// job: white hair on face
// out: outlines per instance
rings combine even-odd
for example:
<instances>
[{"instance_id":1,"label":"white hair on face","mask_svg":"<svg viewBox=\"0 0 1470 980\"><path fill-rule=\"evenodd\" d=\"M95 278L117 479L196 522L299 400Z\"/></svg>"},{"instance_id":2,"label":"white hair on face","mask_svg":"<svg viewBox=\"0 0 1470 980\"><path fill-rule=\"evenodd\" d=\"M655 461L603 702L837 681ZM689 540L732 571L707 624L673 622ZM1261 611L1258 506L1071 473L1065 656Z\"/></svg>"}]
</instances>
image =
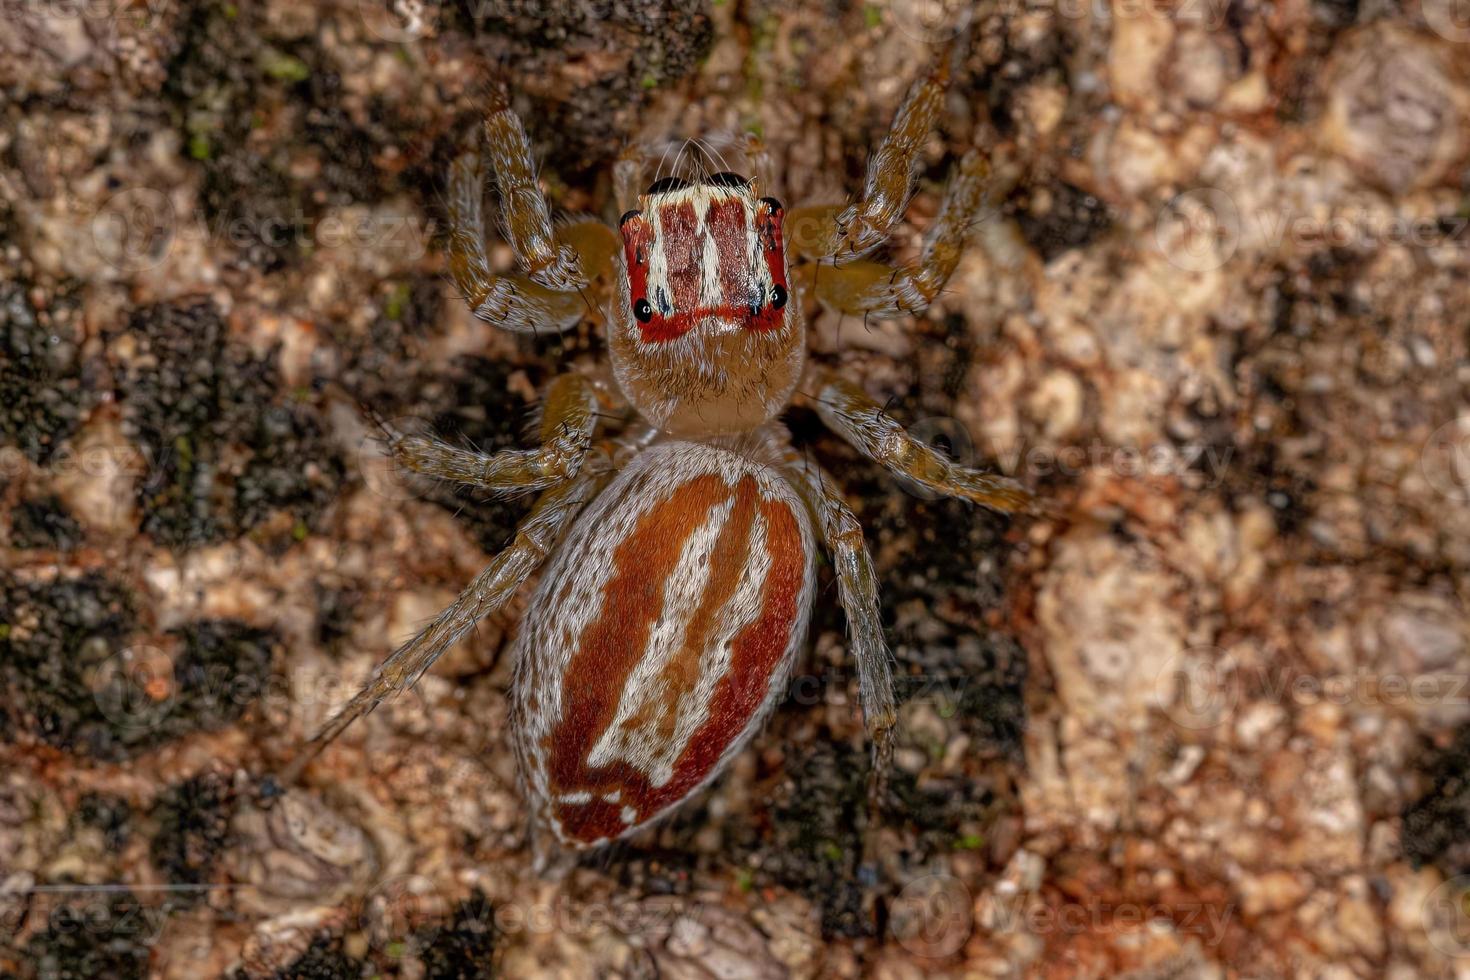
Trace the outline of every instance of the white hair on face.
<instances>
[{"instance_id":1,"label":"white hair on face","mask_svg":"<svg viewBox=\"0 0 1470 980\"><path fill-rule=\"evenodd\" d=\"M663 208L693 207L698 253L696 257L701 276L698 304L705 309L736 302L744 304L768 302L774 291L774 281L765 261L764 253L756 226L757 212L746 194L726 188L692 183L689 187L660 192L646 207L653 231L653 244L649 253L648 300L663 316L677 311L661 306L661 298L672 303L673 292L669 279L668 256L664 249ZM745 257L753 288L747 296L723 296L719 250L707 221L711 205L717 197L731 197L741 202L746 216L745 233L746 242Z\"/></svg>"}]
</instances>

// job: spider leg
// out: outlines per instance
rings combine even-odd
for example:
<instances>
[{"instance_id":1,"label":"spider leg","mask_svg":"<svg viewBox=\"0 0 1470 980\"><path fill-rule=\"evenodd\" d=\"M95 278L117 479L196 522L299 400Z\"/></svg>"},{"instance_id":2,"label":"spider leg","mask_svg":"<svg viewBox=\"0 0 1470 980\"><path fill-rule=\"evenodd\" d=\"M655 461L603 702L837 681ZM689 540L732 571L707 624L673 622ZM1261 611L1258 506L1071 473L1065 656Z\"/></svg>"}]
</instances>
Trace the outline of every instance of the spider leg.
<instances>
[{"instance_id":1,"label":"spider leg","mask_svg":"<svg viewBox=\"0 0 1470 980\"><path fill-rule=\"evenodd\" d=\"M551 288L520 272L498 275L491 270L486 248L481 161L477 153L465 153L452 162L448 184L449 262L451 275L465 301L477 317L507 330L529 333L547 327L559 333L579 323L585 306L576 289L564 290ZM564 246L571 255L570 245Z\"/></svg>"},{"instance_id":2,"label":"spider leg","mask_svg":"<svg viewBox=\"0 0 1470 980\"><path fill-rule=\"evenodd\" d=\"M375 669L367 685L315 734L283 771L280 779L285 786L294 783L314 758L358 718L372 711L380 702L409 688L449 648L465 637L479 620L501 608L550 553L583 506L595 495L606 475L589 473L545 492L518 528L514 541L494 558L449 607Z\"/></svg>"},{"instance_id":3,"label":"spider leg","mask_svg":"<svg viewBox=\"0 0 1470 980\"><path fill-rule=\"evenodd\" d=\"M384 429L396 464L411 471L480 488L498 494L508 495L551 488L576 476L590 448L599 415L597 396L587 379L575 372L560 375L547 386L539 432L542 445L530 450L503 450L492 455L459 448L430 435L403 435Z\"/></svg>"},{"instance_id":4,"label":"spider leg","mask_svg":"<svg viewBox=\"0 0 1470 980\"><path fill-rule=\"evenodd\" d=\"M556 239L547 203L538 186L528 137L521 122L511 108L504 92L499 90L492 97L491 110L484 121L486 153L497 179L502 220L509 245L532 281L551 290L573 292L588 281L574 250Z\"/></svg>"},{"instance_id":5,"label":"spider leg","mask_svg":"<svg viewBox=\"0 0 1470 980\"><path fill-rule=\"evenodd\" d=\"M798 282L807 287L825 307L846 313L884 318L923 312L940 293L957 267L967 239L991 195L987 194L989 169L985 156L978 149L967 152L949 181L939 212L926 235L923 251L916 261L900 268L867 259L840 262L816 275L817 265L804 265L795 270Z\"/></svg>"},{"instance_id":6,"label":"spider leg","mask_svg":"<svg viewBox=\"0 0 1470 980\"><path fill-rule=\"evenodd\" d=\"M909 202L912 179L920 152L938 116L948 80L948 71L942 67L914 84L896 115L889 130L868 162L863 191L856 202L846 205L827 204L796 208L789 212L786 221L788 248L797 256L844 264L862 257L882 243L903 214Z\"/></svg>"},{"instance_id":7,"label":"spider leg","mask_svg":"<svg viewBox=\"0 0 1470 980\"><path fill-rule=\"evenodd\" d=\"M841 602L849 624L853 654L857 668L865 726L874 748L875 772L885 774L892 755L893 729L897 718L889 653L879 611L877 578L858 518L846 504L832 479L816 464L792 450L785 455L784 470L813 514L833 563Z\"/></svg>"},{"instance_id":8,"label":"spider leg","mask_svg":"<svg viewBox=\"0 0 1470 980\"><path fill-rule=\"evenodd\" d=\"M897 422L885 414L881 405L869 396L856 384L828 372L822 372L817 385L817 410L824 424L861 452L896 474L907 478L939 494L968 500L999 511L1039 513L1043 510L1028 491L1012 480L955 464L933 449L913 437Z\"/></svg>"}]
</instances>

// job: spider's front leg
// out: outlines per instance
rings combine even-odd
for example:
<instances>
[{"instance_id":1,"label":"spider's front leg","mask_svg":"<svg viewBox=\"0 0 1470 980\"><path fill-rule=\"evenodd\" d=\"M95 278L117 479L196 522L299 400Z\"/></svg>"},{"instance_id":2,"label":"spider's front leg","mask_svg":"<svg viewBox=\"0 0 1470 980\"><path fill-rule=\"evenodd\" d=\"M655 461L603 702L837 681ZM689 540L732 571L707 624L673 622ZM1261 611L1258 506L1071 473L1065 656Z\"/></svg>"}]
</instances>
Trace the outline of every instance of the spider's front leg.
<instances>
[{"instance_id":1,"label":"spider's front leg","mask_svg":"<svg viewBox=\"0 0 1470 980\"><path fill-rule=\"evenodd\" d=\"M465 153L452 163L448 189L450 272L469 306L478 317L503 328L527 333L544 327L559 331L576 326L589 304L584 292L590 280L610 272L619 244L616 234L600 222L585 220L554 227L546 201L537 187L529 142L523 127L502 94L496 96L485 124L485 151L498 182L502 223L512 250L525 273L493 274L486 251L481 154Z\"/></svg>"},{"instance_id":2,"label":"spider's front leg","mask_svg":"<svg viewBox=\"0 0 1470 980\"><path fill-rule=\"evenodd\" d=\"M926 234L922 253L914 263L899 267L863 258L834 265L808 263L797 268L794 275L803 288L813 291L823 306L850 315L885 317L922 313L945 286L958 264L969 234L989 197L988 188L989 167L985 155L973 149L964 156L950 180L938 214Z\"/></svg>"},{"instance_id":3,"label":"spider's front leg","mask_svg":"<svg viewBox=\"0 0 1470 980\"><path fill-rule=\"evenodd\" d=\"M793 209L786 218L788 252L823 262L842 264L862 257L884 241L907 207L912 177L920 151L938 116L947 82L947 71L939 70L914 84L882 142L869 160L863 193L856 203L849 205L820 205Z\"/></svg>"},{"instance_id":4,"label":"spider's front leg","mask_svg":"<svg viewBox=\"0 0 1470 980\"><path fill-rule=\"evenodd\" d=\"M284 785L293 783L316 756L358 718L374 709L381 701L408 688L449 648L465 637L478 621L501 608L551 552L582 508L606 481L606 474L584 474L544 493L519 526L513 542L495 557L450 606L408 642L402 645L376 669L365 687L317 733L280 775Z\"/></svg>"},{"instance_id":5,"label":"spider's front leg","mask_svg":"<svg viewBox=\"0 0 1470 980\"><path fill-rule=\"evenodd\" d=\"M552 487L576 476L590 448L598 419L598 400L592 385L583 375L574 372L558 376L546 388L540 427L541 446L527 450L503 450L492 455L456 447L433 436L387 433L388 443L396 464L411 471L471 486L505 496Z\"/></svg>"},{"instance_id":6,"label":"spider's front leg","mask_svg":"<svg viewBox=\"0 0 1470 980\"><path fill-rule=\"evenodd\" d=\"M1041 508L1029 492L1012 480L958 465L911 435L856 384L827 371L818 371L817 376L817 410L824 423L862 453L880 463L897 475L905 477L939 494L964 499L1004 512L1039 512Z\"/></svg>"}]
</instances>

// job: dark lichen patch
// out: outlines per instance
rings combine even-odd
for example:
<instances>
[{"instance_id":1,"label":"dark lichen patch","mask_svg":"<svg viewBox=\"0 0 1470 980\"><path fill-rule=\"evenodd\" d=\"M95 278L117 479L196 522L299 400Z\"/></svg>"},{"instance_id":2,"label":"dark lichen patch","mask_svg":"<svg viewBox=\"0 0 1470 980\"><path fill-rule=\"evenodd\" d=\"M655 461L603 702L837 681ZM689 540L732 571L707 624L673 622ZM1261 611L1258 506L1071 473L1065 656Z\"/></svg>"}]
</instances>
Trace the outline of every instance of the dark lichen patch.
<instances>
[{"instance_id":1,"label":"dark lichen patch","mask_svg":"<svg viewBox=\"0 0 1470 980\"><path fill-rule=\"evenodd\" d=\"M351 957L345 952L343 938L335 935L320 935L314 939L304 952L291 963L273 974L273 980L357 980L361 978L374 976L377 972L369 962ZM242 971L238 971L233 975L238 980L246 980L247 975Z\"/></svg>"},{"instance_id":2,"label":"dark lichen patch","mask_svg":"<svg viewBox=\"0 0 1470 980\"><path fill-rule=\"evenodd\" d=\"M85 532L59 499L52 495L20 502L11 512L11 542L14 547L22 549L37 549L72 550L80 546L85 537Z\"/></svg>"},{"instance_id":3,"label":"dark lichen patch","mask_svg":"<svg viewBox=\"0 0 1470 980\"><path fill-rule=\"evenodd\" d=\"M1421 768L1429 789L1403 812L1403 846L1405 854L1417 864L1431 863L1438 867L1447 878L1470 873L1470 726L1460 728L1451 746L1427 756Z\"/></svg>"},{"instance_id":4,"label":"dark lichen patch","mask_svg":"<svg viewBox=\"0 0 1470 980\"><path fill-rule=\"evenodd\" d=\"M188 731L217 729L238 720L267 689L273 649L278 641L275 633L230 620L206 620L190 623L169 634L180 641L180 651L174 662L174 694L163 727L169 734L178 735Z\"/></svg>"},{"instance_id":5,"label":"dark lichen patch","mask_svg":"<svg viewBox=\"0 0 1470 980\"><path fill-rule=\"evenodd\" d=\"M165 883L182 887L176 892L175 903L192 905L204 897L204 892L196 887L214 882L218 858L231 842L231 820L236 806L236 797L227 779L217 773L209 772L170 787L156 800L149 817L157 829L150 842L150 857Z\"/></svg>"},{"instance_id":6,"label":"dark lichen patch","mask_svg":"<svg viewBox=\"0 0 1470 980\"><path fill-rule=\"evenodd\" d=\"M0 445L16 446L32 461L45 464L78 428L95 399L94 388L84 375L75 305L64 293L52 295L45 310L34 306L23 281L0 281Z\"/></svg>"},{"instance_id":7,"label":"dark lichen patch","mask_svg":"<svg viewBox=\"0 0 1470 980\"><path fill-rule=\"evenodd\" d=\"M149 476L138 488L144 531L170 547L185 548L240 536L278 510L288 511L296 524L309 527L333 499L346 468L311 404L286 391L272 358L260 358L230 337L227 325L211 303L197 303L189 306L159 305L135 310L126 330L136 348L117 373L127 432L137 441L149 463Z\"/></svg>"},{"instance_id":8,"label":"dark lichen patch","mask_svg":"<svg viewBox=\"0 0 1470 980\"><path fill-rule=\"evenodd\" d=\"M1055 182L1043 187L1029 187L1021 199L1012 202L1017 223L1027 241L1046 263L1066 251L1085 247L1103 235L1111 227L1113 219L1109 209L1098 197L1067 183Z\"/></svg>"},{"instance_id":9,"label":"dark lichen patch","mask_svg":"<svg viewBox=\"0 0 1470 980\"><path fill-rule=\"evenodd\" d=\"M416 944L422 951L419 957L427 980L472 980L495 975L494 962L496 939L494 924L495 910L483 893L478 891L457 905L446 923L420 932L416 938Z\"/></svg>"},{"instance_id":10,"label":"dark lichen patch","mask_svg":"<svg viewBox=\"0 0 1470 980\"><path fill-rule=\"evenodd\" d=\"M208 225L245 263L274 272L299 261L324 238L319 223L331 208L352 203L374 203L402 188L395 171L408 156L401 145L406 134L422 134L435 127L436 100L406 99L396 102L374 97L360 112L349 110L338 65L314 34L283 34L277 19L258 6L221 2L194 3L181 35L185 40L169 67L165 92L189 155L205 169L201 201ZM360 16L354 7L342 16Z\"/></svg>"},{"instance_id":11,"label":"dark lichen patch","mask_svg":"<svg viewBox=\"0 0 1470 980\"><path fill-rule=\"evenodd\" d=\"M80 824L94 828L101 832L106 846L113 851L120 850L126 843L132 834L132 806L126 799L108 794L90 792L81 796L75 816Z\"/></svg>"},{"instance_id":12,"label":"dark lichen patch","mask_svg":"<svg viewBox=\"0 0 1470 980\"><path fill-rule=\"evenodd\" d=\"M361 593L354 589L323 586L319 584L317 588L317 616L315 634L317 642L322 648L330 650L349 635L358 618L358 612L362 597Z\"/></svg>"},{"instance_id":13,"label":"dark lichen patch","mask_svg":"<svg viewBox=\"0 0 1470 980\"><path fill-rule=\"evenodd\" d=\"M131 891L97 891L89 889L74 897L62 892L62 901L48 908L47 927L27 941L22 958L23 968L22 977L34 977L38 980L132 980L146 977L150 956L150 946L157 940L154 910L145 908Z\"/></svg>"},{"instance_id":14,"label":"dark lichen patch","mask_svg":"<svg viewBox=\"0 0 1470 980\"><path fill-rule=\"evenodd\" d=\"M760 858L738 861L744 865L759 865L753 881L758 886L774 884L800 891L820 910L823 935L859 937L873 934L873 923L863 910L863 889L859 875L863 848L861 830L867 822L867 780L869 768L866 754L843 743L819 740L787 757L787 778L771 802L769 833L754 849Z\"/></svg>"},{"instance_id":15,"label":"dark lichen patch","mask_svg":"<svg viewBox=\"0 0 1470 980\"><path fill-rule=\"evenodd\" d=\"M111 694L123 699L126 679L108 667L116 664L136 626L134 606L130 595L100 574L42 584L23 583L0 575L0 680L9 703L5 711L17 728L25 728L48 744L100 758L116 759L151 741L151 733L120 722L103 710Z\"/></svg>"},{"instance_id":16,"label":"dark lichen patch","mask_svg":"<svg viewBox=\"0 0 1470 980\"><path fill-rule=\"evenodd\" d=\"M161 699L148 692L147 643L140 640L131 597L116 584L96 574L34 585L0 576L0 697L10 725L0 730L7 734L25 729L46 743L78 754L118 761L194 730L217 728L238 719L265 687L274 635L229 621L194 622L170 634L178 643L171 681Z\"/></svg>"},{"instance_id":17,"label":"dark lichen patch","mask_svg":"<svg viewBox=\"0 0 1470 980\"><path fill-rule=\"evenodd\" d=\"M563 3L531 7L508 4L456 4L451 8L461 16L447 18L447 25L474 35L490 60L516 66L516 89L529 94L526 103L515 107L529 121L538 159L545 160L547 170L589 186L589 169L612 158L630 133L638 110L655 90L690 75L707 55L714 40L713 24L702 1L653 2L649 0L614 4L598 0L573 0ZM553 90L542 91L540 66L549 68L586 53L585 63L609 66L572 86L557 84Z\"/></svg>"}]
</instances>

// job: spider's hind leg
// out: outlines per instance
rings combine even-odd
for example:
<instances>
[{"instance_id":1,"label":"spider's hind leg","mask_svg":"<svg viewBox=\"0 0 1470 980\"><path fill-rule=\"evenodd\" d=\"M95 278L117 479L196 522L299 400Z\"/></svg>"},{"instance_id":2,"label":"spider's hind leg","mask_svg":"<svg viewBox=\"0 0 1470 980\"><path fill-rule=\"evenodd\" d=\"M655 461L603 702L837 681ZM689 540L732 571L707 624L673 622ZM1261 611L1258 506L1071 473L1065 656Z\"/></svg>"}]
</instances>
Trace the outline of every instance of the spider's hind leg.
<instances>
[{"instance_id":1,"label":"spider's hind leg","mask_svg":"<svg viewBox=\"0 0 1470 980\"><path fill-rule=\"evenodd\" d=\"M366 686L312 738L280 775L283 785L293 784L312 760L356 719L370 712L379 703L411 686L448 648L465 637L478 621L501 608L551 552L582 507L590 500L605 478L600 474L588 474L562 484L544 493L518 528L513 542L493 559L452 604L409 641L402 645L374 671Z\"/></svg>"},{"instance_id":2,"label":"spider's hind leg","mask_svg":"<svg viewBox=\"0 0 1470 980\"><path fill-rule=\"evenodd\" d=\"M783 468L812 513L833 563L841 603L848 620L853 654L857 666L864 721L874 752L875 786L881 790L892 753L893 728L897 721L889 652L879 613L878 581L860 524L829 476L814 462L807 461L792 451L786 457Z\"/></svg>"}]
</instances>

